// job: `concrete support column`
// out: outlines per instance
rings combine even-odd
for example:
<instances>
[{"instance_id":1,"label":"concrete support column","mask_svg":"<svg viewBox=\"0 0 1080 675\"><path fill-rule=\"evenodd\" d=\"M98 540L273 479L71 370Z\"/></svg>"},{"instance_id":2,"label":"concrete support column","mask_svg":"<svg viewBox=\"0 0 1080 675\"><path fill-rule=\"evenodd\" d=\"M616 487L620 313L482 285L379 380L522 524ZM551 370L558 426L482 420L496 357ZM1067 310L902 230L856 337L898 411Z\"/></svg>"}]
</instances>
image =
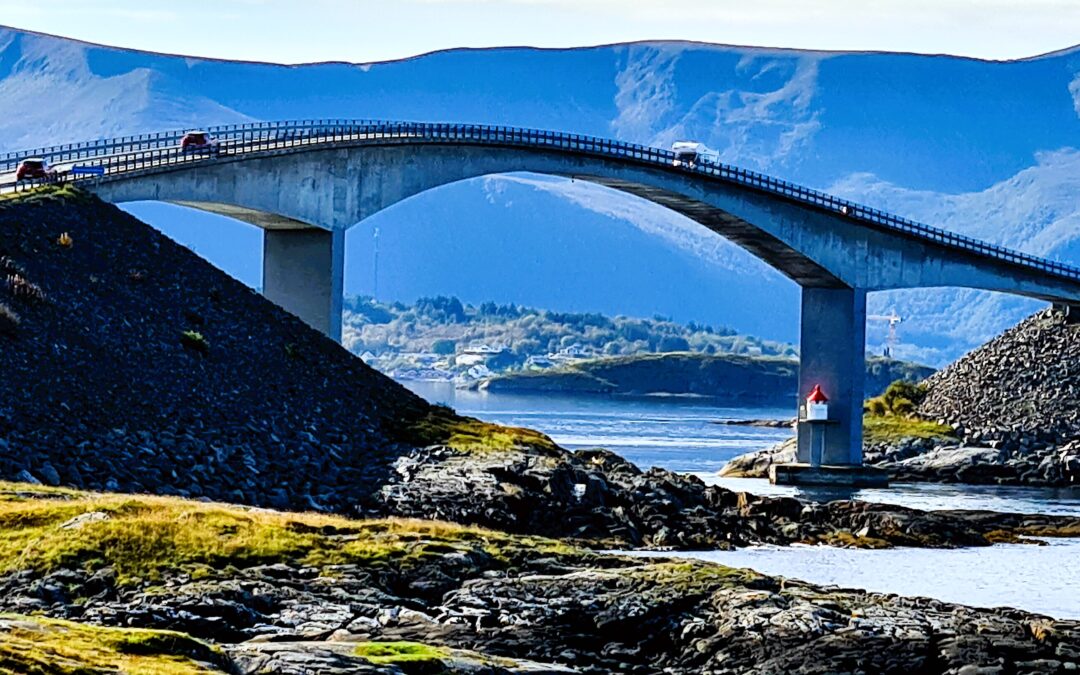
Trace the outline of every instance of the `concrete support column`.
<instances>
[{"instance_id":1,"label":"concrete support column","mask_svg":"<svg viewBox=\"0 0 1080 675\"><path fill-rule=\"evenodd\" d=\"M338 342L341 340L344 266L344 230L332 230L312 229L269 229L264 231L263 272L263 294L267 298Z\"/></svg>"},{"instance_id":2,"label":"concrete support column","mask_svg":"<svg viewBox=\"0 0 1080 675\"><path fill-rule=\"evenodd\" d=\"M802 288L799 388L800 420L804 415L805 398L815 385L819 385L828 398L829 423L821 424L814 434L824 433L824 447L821 456L821 464L839 466L862 465L862 413L864 400L866 292L858 289ZM798 426L798 463L811 463L811 424L803 423ZM814 442L820 444L822 439L815 436Z\"/></svg>"}]
</instances>

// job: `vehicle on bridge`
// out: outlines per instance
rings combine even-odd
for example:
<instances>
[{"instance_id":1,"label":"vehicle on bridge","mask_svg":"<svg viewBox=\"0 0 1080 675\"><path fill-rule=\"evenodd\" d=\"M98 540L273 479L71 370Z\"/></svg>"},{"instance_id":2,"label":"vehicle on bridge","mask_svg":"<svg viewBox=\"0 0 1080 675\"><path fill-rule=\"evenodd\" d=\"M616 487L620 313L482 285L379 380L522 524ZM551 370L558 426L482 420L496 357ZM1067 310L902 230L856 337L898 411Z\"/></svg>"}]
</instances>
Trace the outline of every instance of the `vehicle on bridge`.
<instances>
[{"instance_id":1,"label":"vehicle on bridge","mask_svg":"<svg viewBox=\"0 0 1080 675\"><path fill-rule=\"evenodd\" d=\"M216 154L219 149L219 143L208 132L202 131L192 131L185 133L181 140L181 151L187 153L199 153Z\"/></svg>"},{"instance_id":2,"label":"vehicle on bridge","mask_svg":"<svg viewBox=\"0 0 1080 675\"><path fill-rule=\"evenodd\" d=\"M33 180L42 180L48 182L56 179L57 175L57 171L51 167L45 159L36 157L34 158L28 158L20 162L16 170L16 181Z\"/></svg>"},{"instance_id":3,"label":"vehicle on bridge","mask_svg":"<svg viewBox=\"0 0 1080 675\"><path fill-rule=\"evenodd\" d=\"M702 143L691 141L678 141L672 144L672 151L675 155L673 162L673 166L687 166L694 169L701 160L713 162L719 162L719 153L710 149Z\"/></svg>"}]
</instances>

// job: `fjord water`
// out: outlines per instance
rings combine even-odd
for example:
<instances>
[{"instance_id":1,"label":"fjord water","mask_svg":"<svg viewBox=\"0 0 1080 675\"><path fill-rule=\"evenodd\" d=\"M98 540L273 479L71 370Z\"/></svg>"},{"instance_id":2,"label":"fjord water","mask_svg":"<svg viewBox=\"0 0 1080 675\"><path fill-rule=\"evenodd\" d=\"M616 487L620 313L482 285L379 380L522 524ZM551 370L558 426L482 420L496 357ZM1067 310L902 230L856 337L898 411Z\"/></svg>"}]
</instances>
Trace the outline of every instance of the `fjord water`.
<instances>
[{"instance_id":1,"label":"fjord water","mask_svg":"<svg viewBox=\"0 0 1080 675\"><path fill-rule=\"evenodd\" d=\"M793 412L787 409L722 406L702 399L588 397L496 394L456 390L451 383L405 382L406 386L434 403L446 403L464 414L494 422L539 429L567 448L606 447L644 468L654 466L697 475L708 483L757 494L782 494L817 500L852 498L927 509L979 509L1010 512L1080 515L1080 490L926 484L899 484L889 488L841 493L772 486L762 479L720 479L715 473L733 456L769 446L790 436L789 429L723 425L715 422L736 419L789 419ZM1050 540L1049 546L999 545L987 548L948 550L904 549L869 551L816 547L752 547L736 551L705 551L678 554L735 566L749 567L763 573L852 588L929 597L976 606L1011 606L1060 618L1080 618L1080 592L1073 590L1080 575L1080 539Z\"/></svg>"}]
</instances>

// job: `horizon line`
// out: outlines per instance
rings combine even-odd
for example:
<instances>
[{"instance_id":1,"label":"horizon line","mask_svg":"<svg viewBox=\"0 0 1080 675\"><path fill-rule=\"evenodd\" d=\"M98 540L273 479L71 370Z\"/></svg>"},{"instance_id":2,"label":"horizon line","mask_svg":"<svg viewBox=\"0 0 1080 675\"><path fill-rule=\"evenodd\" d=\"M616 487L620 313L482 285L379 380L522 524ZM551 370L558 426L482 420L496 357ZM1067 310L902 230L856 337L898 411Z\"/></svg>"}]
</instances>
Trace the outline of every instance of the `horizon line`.
<instances>
[{"instance_id":1,"label":"horizon line","mask_svg":"<svg viewBox=\"0 0 1080 675\"><path fill-rule=\"evenodd\" d=\"M817 49L722 43L676 38L654 38L563 47L549 47L523 44L478 47L462 46L441 48L402 57L364 61L330 60L288 63L254 59L237 59L158 51L116 45L4 24L0 24L0 29L75 43L90 47L174 58L193 59L209 62L294 68L332 65L358 67L373 66L407 62L437 55L461 52L512 51L522 50L548 52L584 51L646 45L679 45L736 50L782 52L812 55L838 56L849 55L887 55L958 59L994 64L1018 63L1056 57L1080 49L1080 43L1025 57L999 59L934 52L844 49Z\"/></svg>"}]
</instances>

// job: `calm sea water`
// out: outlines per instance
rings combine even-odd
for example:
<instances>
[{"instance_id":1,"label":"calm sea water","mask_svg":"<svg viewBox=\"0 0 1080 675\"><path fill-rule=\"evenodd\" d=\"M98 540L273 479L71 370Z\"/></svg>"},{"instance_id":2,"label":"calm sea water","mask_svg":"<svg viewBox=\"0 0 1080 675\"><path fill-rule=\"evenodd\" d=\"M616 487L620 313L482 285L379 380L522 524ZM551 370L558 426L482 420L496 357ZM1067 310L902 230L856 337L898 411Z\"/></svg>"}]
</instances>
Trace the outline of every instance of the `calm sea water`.
<instances>
[{"instance_id":1,"label":"calm sea water","mask_svg":"<svg viewBox=\"0 0 1080 675\"><path fill-rule=\"evenodd\" d=\"M562 446L571 449L603 447L616 452L643 468L657 466L681 472L715 472L734 456L772 445L790 436L791 430L723 425L717 421L747 419L791 419L795 410L776 408L744 408L715 406L702 399L667 397L646 397L638 398L517 395L456 390L449 382L403 382L406 386L432 402L448 404L463 414L502 424L532 428L546 433Z\"/></svg>"},{"instance_id":2,"label":"calm sea water","mask_svg":"<svg viewBox=\"0 0 1080 675\"><path fill-rule=\"evenodd\" d=\"M714 422L730 419L790 419L792 409L721 407L699 399L529 396L457 391L447 383L410 382L404 384L432 402L448 404L462 413L497 423L536 428L567 448L606 447L644 468L656 466L697 475L707 482L758 494L784 494L819 500L854 498L926 509L981 509L1012 512L1080 515L1080 491L1023 488L921 484L899 484L886 489L846 491L812 490L772 486L765 480L717 478L716 472L732 456L767 447L790 436L790 430L721 425ZM1080 540L1052 540L1049 546L1001 545L979 549L945 550L903 549L863 551L818 547L753 547L732 552L709 551L678 554L822 584L936 598L976 606L1011 606L1060 618L1080 618Z\"/></svg>"}]
</instances>

